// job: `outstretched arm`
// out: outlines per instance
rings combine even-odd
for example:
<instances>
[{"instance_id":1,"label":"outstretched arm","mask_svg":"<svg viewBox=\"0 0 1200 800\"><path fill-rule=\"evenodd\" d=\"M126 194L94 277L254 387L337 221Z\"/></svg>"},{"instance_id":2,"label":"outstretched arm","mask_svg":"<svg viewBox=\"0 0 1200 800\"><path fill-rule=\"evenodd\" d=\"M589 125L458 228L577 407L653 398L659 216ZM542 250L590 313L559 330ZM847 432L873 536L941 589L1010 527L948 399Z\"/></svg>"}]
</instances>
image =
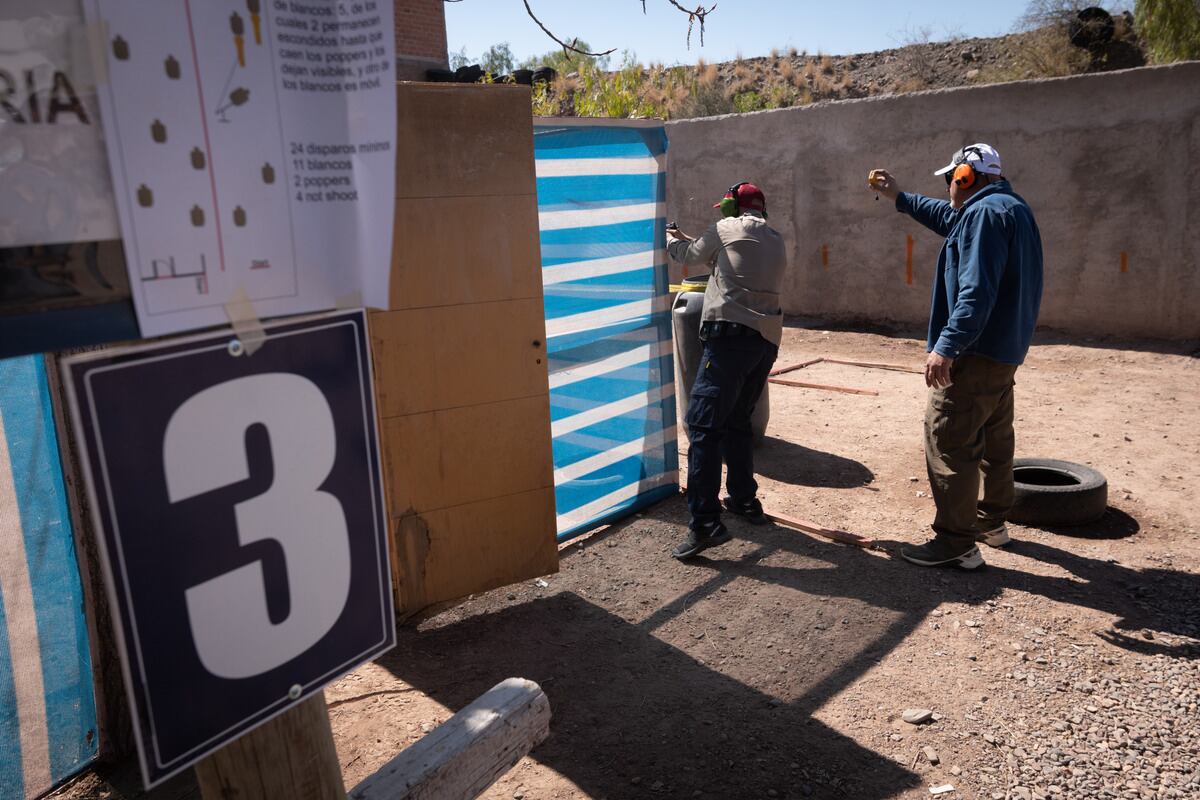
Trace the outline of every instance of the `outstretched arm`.
<instances>
[{"instance_id":1,"label":"outstretched arm","mask_svg":"<svg viewBox=\"0 0 1200 800\"><path fill-rule=\"evenodd\" d=\"M903 192L894 176L884 169L875 169L870 172L868 179L868 187L894 202L897 210L908 214L922 224L944 237L949 233L954 221L954 212L948 201L938 200L914 193Z\"/></svg>"},{"instance_id":2,"label":"outstretched arm","mask_svg":"<svg viewBox=\"0 0 1200 800\"><path fill-rule=\"evenodd\" d=\"M956 212L948 201L935 199L915 193L901 193L896 197L896 210L908 214L918 222L943 237L947 236L953 226Z\"/></svg>"},{"instance_id":3,"label":"outstretched arm","mask_svg":"<svg viewBox=\"0 0 1200 800\"><path fill-rule=\"evenodd\" d=\"M673 231L668 230L667 250L671 258L684 266L692 266L702 264L708 265L712 262L715 255L721 246L721 241L714 222L698 239L690 240L674 235Z\"/></svg>"}]
</instances>

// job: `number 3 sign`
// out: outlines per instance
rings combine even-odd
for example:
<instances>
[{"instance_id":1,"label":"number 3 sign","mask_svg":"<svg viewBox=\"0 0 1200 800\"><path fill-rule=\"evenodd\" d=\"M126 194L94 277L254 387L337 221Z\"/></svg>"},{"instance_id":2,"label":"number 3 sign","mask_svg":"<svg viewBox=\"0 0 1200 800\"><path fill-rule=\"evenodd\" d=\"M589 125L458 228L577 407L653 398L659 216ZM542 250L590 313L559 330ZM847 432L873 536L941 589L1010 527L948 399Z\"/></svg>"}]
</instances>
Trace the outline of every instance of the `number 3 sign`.
<instances>
[{"instance_id":1,"label":"number 3 sign","mask_svg":"<svg viewBox=\"0 0 1200 800\"><path fill-rule=\"evenodd\" d=\"M264 345L248 357L229 332L79 356L63 362L67 385L107 579L118 630L145 781L156 784L307 697L337 677L395 644L386 530L365 316L360 310L268 326Z\"/></svg>"}]
</instances>

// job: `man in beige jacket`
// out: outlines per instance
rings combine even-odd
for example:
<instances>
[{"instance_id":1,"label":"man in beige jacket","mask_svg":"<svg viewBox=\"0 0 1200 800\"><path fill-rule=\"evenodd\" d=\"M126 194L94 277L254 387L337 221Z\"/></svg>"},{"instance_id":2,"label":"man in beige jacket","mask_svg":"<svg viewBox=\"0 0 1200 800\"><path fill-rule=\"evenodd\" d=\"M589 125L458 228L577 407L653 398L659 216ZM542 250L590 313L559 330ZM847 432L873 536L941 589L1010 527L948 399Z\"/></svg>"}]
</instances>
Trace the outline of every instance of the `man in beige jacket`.
<instances>
[{"instance_id":1,"label":"man in beige jacket","mask_svg":"<svg viewBox=\"0 0 1200 800\"><path fill-rule=\"evenodd\" d=\"M674 549L673 556L684 560L732 538L720 520L722 507L719 497L722 461L727 465L725 508L755 524L765 523L754 474L751 417L777 355L782 335L782 313L778 299L786 263L786 250L781 236L766 223L766 204L762 191L751 183L740 183L731 188L715 206L724 216L694 241L668 227L668 251L672 259L686 266L706 265L713 271L704 298L700 336L704 344L702 359L685 417L690 440L688 457L687 498L691 519L688 538Z\"/></svg>"}]
</instances>

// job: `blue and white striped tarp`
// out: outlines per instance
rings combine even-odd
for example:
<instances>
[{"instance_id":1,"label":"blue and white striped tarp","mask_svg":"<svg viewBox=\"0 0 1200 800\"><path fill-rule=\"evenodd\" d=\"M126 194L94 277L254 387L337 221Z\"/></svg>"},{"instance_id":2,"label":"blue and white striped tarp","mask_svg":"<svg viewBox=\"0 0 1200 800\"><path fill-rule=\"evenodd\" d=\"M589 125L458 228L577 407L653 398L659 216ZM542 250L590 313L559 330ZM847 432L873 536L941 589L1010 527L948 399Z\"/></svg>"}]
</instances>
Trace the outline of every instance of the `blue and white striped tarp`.
<instances>
[{"instance_id":1,"label":"blue and white striped tarp","mask_svg":"<svg viewBox=\"0 0 1200 800\"><path fill-rule=\"evenodd\" d=\"M678 492L678 458L670 310L665 245L666 135L661 121L567 120L544 118L535 121L535 150L547 336L558 531L560 541Z\"/></svg>"},{"instance_id":2,"label":"blue and white striped tarp","mask_svg":"<svg viewBox=\"0 0 1200 800\"><path fill-rule=\"evenodd\" d=\"M41 355L0 360L0 798L32 798L43 793L94 759L98 745L91 665L82 594L46 376Z\"/></svg>"}]
</instances>

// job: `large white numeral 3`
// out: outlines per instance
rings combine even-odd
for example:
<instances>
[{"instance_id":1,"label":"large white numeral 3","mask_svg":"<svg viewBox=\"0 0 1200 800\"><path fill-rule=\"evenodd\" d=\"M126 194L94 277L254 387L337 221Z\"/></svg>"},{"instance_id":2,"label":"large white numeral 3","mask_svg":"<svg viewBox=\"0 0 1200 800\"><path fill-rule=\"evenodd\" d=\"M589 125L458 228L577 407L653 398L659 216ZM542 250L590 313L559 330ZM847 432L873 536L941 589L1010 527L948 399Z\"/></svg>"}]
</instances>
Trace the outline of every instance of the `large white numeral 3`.
<instances>
[{"instance_id":1,"label":"large white numeral 3","mask_svg":"<svg viewBox=\"0 0 1200 800\"><path fill-rule=\"evenodd\" d=\"M273 373L235 379L203 390L185 401L169 420L164 438L163 459L169 500L175 503L249 478L249 466L245 448L246 428L260 422L268 431L274 468L273 482L266 492L234 506L239 542L243 545L266 539L276 539L284 551L290 604L288 617L277 625L269 620L261 561L248 564L186 589L186 601L193 638L201 661L210 672L224 678L246 678L274 669L306 651L332 628L344 608L350 587L350 556L347 525L341 504L331 495L318 489L333 468L337 440L331 410L322 392L308 379L289 373Z\"/></svg>"}]
</instances>

